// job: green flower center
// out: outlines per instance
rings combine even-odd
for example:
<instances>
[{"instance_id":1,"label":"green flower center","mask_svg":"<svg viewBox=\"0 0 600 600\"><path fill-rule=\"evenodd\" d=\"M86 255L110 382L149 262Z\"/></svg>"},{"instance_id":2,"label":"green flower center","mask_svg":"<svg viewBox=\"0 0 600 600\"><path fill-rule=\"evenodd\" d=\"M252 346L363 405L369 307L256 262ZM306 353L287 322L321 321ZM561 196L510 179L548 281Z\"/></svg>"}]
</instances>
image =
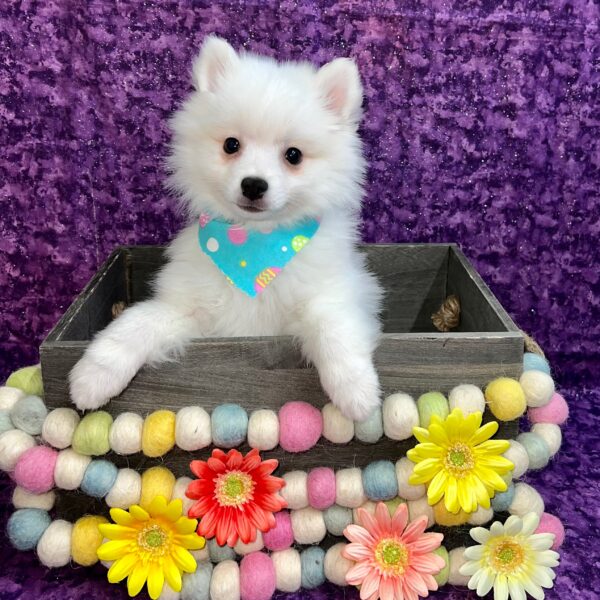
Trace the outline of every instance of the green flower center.
<instances>
[{"instance_id":1,"label":"green flower center","mask_svg":"<svg viewBox=\"0 0 600 600\"><path fill-rule=\"evenodd\" d=\"M375 559L381 571L388 574L398 576L404 572L408 564L409 553L405 544L395 539L387 538L389 539L382 539L377 545L374 553Z\"/></svg>"},{"instance_id":2,"label":"green flower center","mask_svg":"<svg viewBox=\"0 0 600 600\"><path fill-rule=\"evenodd\" d=\"M221 474L216 480L215 489L215 497L222 506L240 506L252 499L255 483L252 477L247 473L240 471L233 471Z\"/></svg>"},{"instance_id":3,"label":"green flower center","mask_svg":"<svg viewBox=\"0 0 600 600\"><path fill-rule=\"evenodd\" d=\"M521 544L513 538L503 538L492 548L491 557L491 563L493 567L497 572L501 572L505 574L511 574L518 570L525 560L525 553Z\"/></svg>"},{"instance_id":4,"label":"green flower center","mask_svg":"<svg viewBox=\"0 0 600 600\"><path fill-rule=\"evenodd\" d=\"M138 546L142 549L155 555L161 555L165 554L168 543L168 535L161 526L156 523L151 523L145 527L139 532L137 540Z\"/></svg>"},{"instance_id":5,"label":"green flower center","mask_svg":"<svg viewBox=\"0 0 600 600\"><path fill-rule=\"evenodd\" d=\"M445 468L450 474L456 478L462 478L468 475L475 466L474 454L469 446L461 442L457 442L448 448L444 460Z\"/></svg>"}]
</instances>

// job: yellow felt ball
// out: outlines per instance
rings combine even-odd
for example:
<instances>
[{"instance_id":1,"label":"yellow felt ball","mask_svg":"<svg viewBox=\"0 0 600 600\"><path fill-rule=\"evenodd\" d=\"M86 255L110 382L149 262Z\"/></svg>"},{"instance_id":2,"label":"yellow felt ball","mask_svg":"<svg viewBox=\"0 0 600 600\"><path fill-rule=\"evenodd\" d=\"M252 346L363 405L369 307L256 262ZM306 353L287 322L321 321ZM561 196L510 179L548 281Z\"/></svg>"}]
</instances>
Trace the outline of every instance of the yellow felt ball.
<instances>
[{"instance_id":1,"label":"yellow felt ball","mask_svg":"<svg viewBox=\"0 0 600 600\"><path fill-rule=\"evenodd\" d=\"M172 495L175 484L175 477L171 471L164 467L157 466L147 470L142 474L141 495L139 504L144 508L148 506L156 496L163 496L167 501L171 500Z\"/></svg>"},{"instance_id":2,"label":"yellow felt ball","mask_svg":"<svg viewBox=\"0 0 600 600\"><path fill-rule=\"evenodd\" d=\"M12 373L4 385L20 389L30 395L43 397L43 385L40 365L35 365L22 368Z\"/></svg>"},{"instance_id":3,"label":"yellow felt ball","mask_svg":"<svg viewBox=\"0 0 600 600\"><path fill-rule=\"evenodd\" d=\"M502 377L491 382L487 387L485 391L485 398L493 415L498 419L502 421L511 421L523 415L526 409L526 399L525 394L519 382L511 378Z\"/></svg>"},{"instance_id":4,"label":"yellow felt ball","mask_svg":"<svg viewBox=\"0 0 600 600\"><path fill-rule=\"evenodd\" d=\"M434 519L437 524L442 526L453 527L467 523L470 515L461 509L455 514L451 513L446 509L443 498L433 506Z\"/></svg>"},{"instance_id":5,"label":"yellow felt ball","mask_svg":"<svg viewBox=\"0 0 600 600\"><path fill-rule=\"evenodd\" d=\"M145 419L142 434L142 452L149 457L157 457L162 456L171 450L175 444L176 416L174 412L166 410L159 410L152 413Z\"/></svg>"},{"instance_id":6,"label":"yellow felt ball","mask_svg":"<svg viewBox=\"0 0 600 600\"><path fill-rule=\"evenodd\" d=\"M103 541L103 537L98 528L99 524L108 523L107 519L101 516L97 516L87 515L79 519L74 523L71 535L71 552L74 563L84 566L90 566L98 562L97 551Z\"/></svg>"}]
</instances>

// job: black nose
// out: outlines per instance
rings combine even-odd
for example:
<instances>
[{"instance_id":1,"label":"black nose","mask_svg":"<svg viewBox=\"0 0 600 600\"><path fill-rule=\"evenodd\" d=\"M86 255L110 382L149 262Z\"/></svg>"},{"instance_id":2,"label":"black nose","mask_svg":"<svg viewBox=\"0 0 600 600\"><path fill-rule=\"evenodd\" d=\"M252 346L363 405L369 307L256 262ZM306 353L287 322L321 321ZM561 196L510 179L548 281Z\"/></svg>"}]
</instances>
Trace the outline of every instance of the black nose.
<instances>
[{"instance_id":1,"label":"black nose","mask_svg":"<svg viewBox=\"0 0 600 600\"><path fill-rule=\"evenodd\" d=\"M243 195L250 200L253 201L261 198L268 189L268 183L264 179L255 177L245 177L241 182L241 186Z\"/></svg>"}]
</instances>

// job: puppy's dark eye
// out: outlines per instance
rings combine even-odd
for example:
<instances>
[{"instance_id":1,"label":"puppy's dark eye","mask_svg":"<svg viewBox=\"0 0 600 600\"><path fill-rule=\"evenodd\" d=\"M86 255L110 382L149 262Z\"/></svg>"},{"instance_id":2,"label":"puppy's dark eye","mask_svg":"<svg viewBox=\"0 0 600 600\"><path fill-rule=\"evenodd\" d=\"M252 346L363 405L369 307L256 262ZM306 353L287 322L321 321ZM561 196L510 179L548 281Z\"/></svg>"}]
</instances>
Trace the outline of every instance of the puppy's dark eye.
<instances>
[{"instance_id":1,"label":"puppy's dark eye","mask_svg":"<svg viewBox=\"0 0 600 600\"><path fill-rule=\"evenodd\" d=\"M223 147L225 153L229 154L233 154L239 151L240 147L240 142L236 138L230 137L225 140Z\"/></svg>"},{"instance_id":2,"label":"puppy's dark eye","mask_svg":"<svg viewBox=\"0 0 600 600\"><path fill-rule=\"evenodd\" d=\"M295 165L299 164L302 160L302 153L299 149L294 147L291 147L286 150L285 154L285 158L290 164Z\"/></svg>"}]
</instances>

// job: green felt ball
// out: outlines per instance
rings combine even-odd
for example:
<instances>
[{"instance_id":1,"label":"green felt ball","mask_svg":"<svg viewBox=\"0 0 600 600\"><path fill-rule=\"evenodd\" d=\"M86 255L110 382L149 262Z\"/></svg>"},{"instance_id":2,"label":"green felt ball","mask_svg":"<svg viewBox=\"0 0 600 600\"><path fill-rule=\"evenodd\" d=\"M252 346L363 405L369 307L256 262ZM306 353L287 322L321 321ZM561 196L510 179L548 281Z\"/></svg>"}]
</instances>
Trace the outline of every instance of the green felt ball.
<instances>
[{"instance_id":1,"label":"green felt ball","mask_svg":"<svg viewBox=\"0 0 600 600\"><path fill-rule=\"evenodd\" d=\"M97 456L105 454L110 450L109 434L113 421L112 416L104 411L98 411L96 412L88 413L79 423L74 433L72 441L72 448L78 453L89 456Z\"/></svg>"},{"instance_id":2,"label":"green felt ball","mask_svg":"<svg viewBox=\"0 0 600 600\"><path fill-rule=\"evenodd\" d=\"M450 567L449 559L449 555L447 549L443 546L441 546L432 552L441 557L445 561L445 565L443 569L436 575L433 576L440 587L444 585L448 582Z\"/></svg>"},{"instance_id":3,"label":"green felt ball","mask_svg":"<svg viewBox=\"0 0 600 600\"><path fill-rule=\"evenodd\" d=\"M419 415L420 426L424 428L429 427L432 415L437 415L441 420L445 420L449 413L449 409L448 402L444 395L439 392L433 391L424 394L419 397L417 401L417 407Z\"/></svg>"},{"instance_id":4,"label":"green felt ball","mask_svg":"<svg viewBox=\"0 0 600 600\"><path fill-rule=\"evenodd\" d=\"M43 397L43 385L40 365L31 366L22 368L12 373L7 380L5 385L23 390L26 394L30 395Z\"/></svg>"}]
</instances>

